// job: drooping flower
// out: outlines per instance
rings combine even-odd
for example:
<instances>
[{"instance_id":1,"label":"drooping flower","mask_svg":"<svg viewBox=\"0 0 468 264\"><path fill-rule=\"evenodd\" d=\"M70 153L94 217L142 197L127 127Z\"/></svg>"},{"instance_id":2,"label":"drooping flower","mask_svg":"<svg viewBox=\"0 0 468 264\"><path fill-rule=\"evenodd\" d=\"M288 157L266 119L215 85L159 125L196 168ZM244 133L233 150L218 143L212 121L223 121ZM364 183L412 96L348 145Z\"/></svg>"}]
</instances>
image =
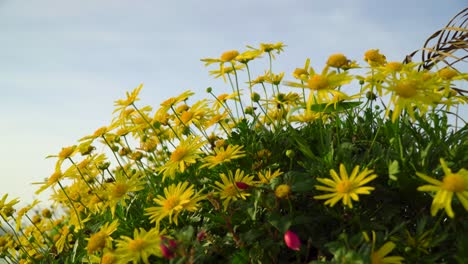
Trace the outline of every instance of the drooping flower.
<instances>
[{"instance_id":1,"label":"drooping flower","mask_svg":"<svg viewBox=\"0 0 468 264\"><path fill-rule=\"evenodd\" d=\"M142 261L146 264L150 263L148 259L151 255L162 257L162 253L159 245L161 241L159 232L157 229L153 228L148 231L142 228L136 230L135 228L133 238L122 236L117 242L117 247L115 252L115 256L119 259L119 262L124 263L132 262L134 263L138 263Z\"/></svg>"},{"instance_id":2,"label":"drooping flower","mask_svg":"<svg viewBox=\"0 0 468 264\"><path fill-rule=\"evenodd\" d=\"M344 165L345 164L340 164L340 174L331 168L330 173L332 179L328 178L316 178L319 182L325 185L315 185L315 189L328 192L328 194L314 196L315 199L326 199L325 205L329 204L332 208L338 201L342 200L343 204L344 205L352 208L352 200L357 201L359 200L358 194L370 194L370 191L374 190L374 187L364 186L367 183L375 179L378 175L373 174L373 170L363 169L365 170L359 173L359 166L356 166L349 177L348 174Z\"/></svg>"},{"instance_id":3,"label":"drooping flower","mask_svg":"<svg viewBox=\"0 0 468 264\"><path fill-rule=\"evenodd\" d=\"M164 196L160 195L153 199L157 206L145 209L146 213L149 217L151 223L156 223L157 227L160 221L166 217L168 217L171 224L173 220L177 226L178 220L178 216L181 212L186 211L195 212L199 207L198 202L205 198L204 196L194 190L194 186L189 184L188 182L179 182L177 185L173 184L168 187L164 188Z\"/></svg>"},{"instance_id":4,"label":"drooping flower","mask_svg":"<svg viewBox=\"0 0 468 264\"><path fill-rule=\"evenodd\" d=\"M301 246L301 242L299 238L296 233L292 232L291 230L287 230L284 235L284 239L285 243L287 246L289 248L296 251L299 251Z\"/></svg>"},{"instance_id":5,"label":"drooping flower","mask_svg":"<svg viewBox=\"0 0 468 264\"><path fill-rule=\"evenodd\" d=\"M418 191L429 192L436 192L431 207L431 213L434 217L439 209L445 209L445 211L449 217L453 218L455 214L454 214L451 203L454 193L467 212L468 210L468 170L464 169L460 169L457 173L453 173L442 158L440 160L441 166L445 175L441 181L428 176L422 173L417 172L416 175L432 185L424 185L417 188Z\"/></svg>"}]
</instances>

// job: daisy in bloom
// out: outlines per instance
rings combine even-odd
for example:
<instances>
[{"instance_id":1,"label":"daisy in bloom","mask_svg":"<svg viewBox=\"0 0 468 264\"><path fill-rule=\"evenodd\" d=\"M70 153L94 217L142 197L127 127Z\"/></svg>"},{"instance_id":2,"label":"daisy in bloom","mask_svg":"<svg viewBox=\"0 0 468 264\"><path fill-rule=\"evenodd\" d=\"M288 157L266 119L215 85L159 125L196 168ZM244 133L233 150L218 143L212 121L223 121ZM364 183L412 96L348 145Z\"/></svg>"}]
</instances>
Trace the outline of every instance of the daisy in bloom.
<instances>
[{"instance_id":1,"label":"daisy in bloom","mask_svg":"<svg viewBox=\"0 0 468 264\"><path fill-rule=\"evenodd\" d=\"M179 144L176 148L172 153L168 162L160 168L159 172L163 172L163 182L166 177L174 178L177 172L184 172L189 165L195 163L200 154L203 153L200 148L206 143L200 140L200 137L196 137L190 134L185 140L181 140Z\"/></svg>"},{"instance_id":2,"label":"daisy in bloom","mask_svg":"<svg viewBox=\"0 0 468 264\"><path fill-rule=\"evenodd\" d=\"M195 93L187 89L187 91L186 91L175 97L172 97L166 100L162 103L161 102L161 107L157 112L156 114L160 114L161 112L165 113L175 105L181 102L185 101Z\"/></svg>"},{"instance_id":3,"label":"daisy in bloom","mask_svg":"<svg viewBox=\"0 0 468 264\"><path fill-rule=\"evenodd\" d=\"M335 71L329 71L329 66L326 66L320 74L316 73L312 67L309 68L308 74L302 73L295 73L295 75L308 77L308 79L306 80L301 79L301 83L291 82L287 81L283 83L288 86L300 88L307 88L312 91L309 96L307 102L308 105L315 103L327 103L335 96L339 96L342 98L348 98L349 96L342 92L336 89L343 85L349 83L353 80L353 77L349 75L346 71L339 73Z\"/></svg>"},{"instance_id":4,"label":"daisy in bloom","mask_svg":"<svg viewBox=\"0 0 468 264\"><path fill-rule=\"evenodd\" d=\"M442 158L440 160L441 166L445 175L441 181L430 177L421 173L416 173L416 175L432 185L425 185L418 187L417 191L430 192L436 192L431 207L431 213L434 217L439 209L444 208L448 216L452 218L454 217L454 213L451 204L454 193L467 212L468 210L468 170L464 169L459 170L457 173L453 173Z\"/></svg>"},{"instance_id":5,"label":"daisy in bloom","mask_svg":"<svg viewBox=\"0 0 468 264\"><path fill-rule=\"evenodd\" d=\"M415 107L423 114L428 111L430 107L436 106L441 101L443 94L438 92L437 91L441 85L439 81L431 75L428 75L427 72L418 72L415 66L400 72L400 78L393 74L388 77L382 87L387 91L383 94L391 93L390 103L394 105L391 119L393 123L401 114L404 109L412 119L415 119L414 111ZM389 116L391 108L389 107L386 112L386 116Z\"/></svg>"},{"instance_id":6,"label":"daisy in bloom","mask_svg":"<svg viewBox=\"0 0 468 264\"><path fill-rule=\"evenodd\" d=\"M203 167L213 168L220 164L239 158L244 157L245 155L244 151L242 151L243 146L235 145L228 145L226 148L222 147L215 147L214 150L214 155L212 155L208 156L203 159L204 164L200 167L204 168Z\"/></svg>"},{"instance_id":7,"label":"daisy in bloom","mask_svg":"<svg viewBox=\"0 0 468 264\"><path fill-rule=\"evenodd\" d=\"M282 42L278 42L276 43L260 43L260 49L256 49L250 46L246 46L249 48L255 51L259 51L263 53L269 53L270 56L274 59L275 59L274 53L271 51L276 51L277 54L279 54L284 51L284 47L287 47Z\"/></svg>"},{"instance_id":8,"label":"daisy in bloom","mask_svg":"<svg viewBox=\"0 0 468 264\"><path fill-rule=\"evenodd\" d=\"M8 194L5 194L0 201L0 214L4 219L5 220L12 216L15 210L13 207L16 204L20 202L18 198L16 198L8 202L6 201L8 197Z\"/></svg>"},{"instance_id":9,"label":"daisy in bloom","mask_svg":"<svg viewBox=\"0 0 468 264\"><path fill-rule=\"evenodd\" d=\"M373 170L366 169L359 173L359 166L356 166L349 177L348 174L344 165L345 164L340 164L340 175L335 170L331 169L330 174L332 179L328 178L316 178L319 182L325 185L314 185L317 190L329 192L328 194L314 196L315 199L327 199L325 205L329 204L333 207L338 201L342 200L344 206L345 205L352 209L352 200L357 201L359 200L358 194L370 194L370 191L374 190L374 187L362 186L375 179L378 175L372 174Z\"/></svg>"},{"instance_id":10,"label":"daisy in bloom","mask_svg":"<svg viewBox=\"0 0 468 264\"><path fill-rule=\"evenodd\" d=\"M231 171L229 171L227 177L224 173L220 174L221 182L217 181L215 183L215 188L220 197L223 201L224 210L226 210L229 205L231 201L235 201L239 199L245 200L251 194L248 192L248 188L243 188L246 186L251 186L255 184L253 180L254 176L245 175L244 177L244 172L239 169L237 169L234 176Z\"/></svg>"},{"instance_id":11,"label":"daisy in bloom","mask_svg":"<svg viewBox=\"0 0 468 264\"><path fill-rule=\"evenodd\" d=\"M127 107L133 104L134 102L139 100L138 96L140 92L143 87L143 84L141 84L131 92L126 92L127 97L125 100L123 99L116 100L114 105L118 107L114 110L114 113L126 108Z\"/></svg>"},{"instance_id":12,"label":"daisy in bloom","mask_svg":"<svg viewBox=\"0 0 468 264\"><path fill-rule=\"evenodd\" d=\"M260 183L267 184L268 184L275 178L283 174L280 169L277 170L272 173L271 169L267 169L269 170L260 171L257 173Z\"/></svg>"},{"instance_id":13,"label":"daisy in bloom","mask_svg":"<svg viewBox=\"0 0 468 264\"><path fill-rule=\"evenodd\" d=\"M143 189L145 183L139 178L139 174L135 174L128 176L122 169L115 171L115 181L113 182L105 183L104 188L104 197L106 198L104 202L104 207L110 207L112 215L114 216L116 206L120 203L122 206L126 206L126 201L131 197L131 193L133 193Z\"/></svg>"},{"instance_id":14,"label":"daisy in bloom","mask_svg":"<svg viewBox=\"0 0 468 264\"><path fill-rule=\"evenodd\" d=\"M225 52L219 57L221 58L205 58L200 60L204 62L205 62L205 66L207 66L214 63L219 63L220 67L219 73L218 75L223 77L224 82L228 82L227 81L225 77L225 69L224 64L226 63L230 63L234 68L235 66L235 60L239 53L237 50L230 50Z\"/></svg>"},{"instance_id":15,"label":"daisy in bloom","mask_svg":"<svg viewBox=\"0 0 468 264\"><path fill-rule=\"evenodd\" d=\"M90 236L89 240L88 238L87 250L89 254L93 254L95 251L99 251L105 249L103 248L107 248L111 249L112 247L112 240L111 234L115 231L116 231L119 224L117 220L116 220L111 223L108 222L103 225L98 232Z\"/></svg>"},{"instance_id":16,"label":"daisy in bloom","mask_svg":"<svg viewBox=\"0 0 468 264\"><path fill-rule=\"evenodd\" d=\"M157 206L148 208L145 210L150 219L151 223L156 222L156 226L159 226L159 223L163 218L168 217L171 224L173 220L176 225L178 224L178 215L184 210L192 212L196 211L199 207L198 202L204 198L204 196L194 190L194 185L189 185L188 181L183 183L179 182L177 185L173 184L168 187L164 188L164 196L160 195L153 199Z\"/></svg>"},{"instance_id":17,"label":"daisy in bloom","mask_svg":"<svg viewBox=\"0 0 468 264\"><path fill-rule=\"evenodd\" d=\"M115 253L115 256L119 259L119 263L126 263L131 262L135 264L141 261L146 264L150 263L148 259L151 255L162 257L162 253L160 247L161 240L159 231L157 229L153 228L147 231L142 228L136 229L134 231L133 239L127 236L123 236L117 241L117 245Z\"/></svg>"}]
</instances>

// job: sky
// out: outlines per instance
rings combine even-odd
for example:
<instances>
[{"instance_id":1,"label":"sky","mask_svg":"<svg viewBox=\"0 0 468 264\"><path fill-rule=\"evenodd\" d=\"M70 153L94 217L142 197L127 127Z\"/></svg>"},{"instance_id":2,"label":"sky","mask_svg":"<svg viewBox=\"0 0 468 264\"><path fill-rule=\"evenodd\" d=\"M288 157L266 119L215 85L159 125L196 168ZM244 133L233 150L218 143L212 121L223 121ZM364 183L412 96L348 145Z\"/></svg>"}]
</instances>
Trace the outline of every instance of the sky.
<instances>
[{"instance_id":1,"label":"sky","mask_svg":"<svg viewBox=\"0 0 468 264\"><path fill-rule=\"evenodd\" d=\"M161 101L190 89L204 98L206 87L212 87L221 91L229 91L226 84L209 76L208 70L199 59L209 57L219 57L222 52L233 49L244 50L246 45L283 42L287 45L284 54L279 56L274 68L289 74L297 67L303 67L306 58L311 58L311 65L321 69L330 54L339 52L361 63L365 50L378 48L391 61L401 61L405 55L423 46L425 41L433 32L444 27L453 16L466 7L466 2L461 0L442 1L438 0L388 1L362 0L345 1L283 0L239 0L235 1L203 0L160 1L156 0L74 0L0 0L0 197L7 193L12 197L20 197L24 203L32 201L37 186L31 184L45 179L53 173L55 161L44 157L59 152L62 147L76 144L78 139L111 122L114 101L124 97L126 93L144 82L140 105L150 105L157 109Z\"/></svg>"}]
</instances>

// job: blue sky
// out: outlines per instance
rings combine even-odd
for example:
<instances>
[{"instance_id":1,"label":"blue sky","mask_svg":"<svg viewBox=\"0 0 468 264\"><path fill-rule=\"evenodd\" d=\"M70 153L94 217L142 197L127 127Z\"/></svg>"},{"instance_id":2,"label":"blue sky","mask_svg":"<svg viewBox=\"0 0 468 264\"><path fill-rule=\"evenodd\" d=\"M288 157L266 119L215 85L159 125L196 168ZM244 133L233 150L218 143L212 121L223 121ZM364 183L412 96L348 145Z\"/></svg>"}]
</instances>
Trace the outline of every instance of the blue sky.
<instances>
[{"instance_id":1,"label":"blue sky","mask_svg":"<svg viewBox=\"0 0 468 264\"><path fill-rule=\"evenodd\" d=\"M466 1L423 1L376 1L372 0L334 1L291 0L286 1L241 0L237 1L203 0L158 1L84 0L79 1L49 0L34 1L14 0L0 0L0 167L1 171L0 196L6 193L30 201L37 186L31 186L31 182L41 181L53 172L55 160L45 160L46 155L59 153L61 147L75 144L77 139L110 122L114 101L141 83L146 85L141 94L142 105L150 104L156 108L163 100L189 89L204 97L206 87L227 89L223 83L210 77L200 58L217 57L224 51L234 49L244 50L246 44L257 45L261 42L284 42L288 47L275 64L275 68L290 74L294 68L302 66L307 57L311 58L312 66L321 68L330 54L340 52L361 63L364 51L377 47L391 60L401 61L405 55L422 46L427 37L442 27L466 5Z\"/></svg>"}]
</instances>

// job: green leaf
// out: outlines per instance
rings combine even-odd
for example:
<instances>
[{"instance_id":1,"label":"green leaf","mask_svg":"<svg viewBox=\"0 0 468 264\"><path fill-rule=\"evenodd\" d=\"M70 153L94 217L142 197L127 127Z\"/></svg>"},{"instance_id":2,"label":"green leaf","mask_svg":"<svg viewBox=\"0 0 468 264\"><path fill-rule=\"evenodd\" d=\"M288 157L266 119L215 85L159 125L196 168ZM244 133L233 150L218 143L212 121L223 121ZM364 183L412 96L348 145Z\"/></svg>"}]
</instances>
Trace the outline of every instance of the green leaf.
<instances>
[{"instance_id":1,"label":"green leaf","mask_svg":"<svg viewBox=\"0 0 468 264\"><path fill-rule=\"evenodd\" d=\"M314 111L315 112L329 113L340 112L354 108L363 103L361 102L339 102L335 104L324 103L320 104L314 104L310 106L310 110Z\"/></svg>"},{"instance_id":2,"label":"green leaf","mask_svg":"<svg viewBox=\"0 0 468 264\"><path fill-rule=\"evenodd\" d=\"M388 171L390 180L392 180L396 181L397 180L396 173L397 175L400 171L399 168L399 164L397 160L395 160L391 162L388 167Z\"/></svg>"},{"instance_id":3,"label":"green leaf","mask_svg":"<svg viewBox=\"0 0 468 264\"><path fill-rule=\"evenodd\" d=\"M290 227L292 223L292 221L289 216L281 216L277 214L272 214L270 217L270 219L268 221L271 225L278 229L281 233L285 233Z\"/></svg>"}]
</instances>

